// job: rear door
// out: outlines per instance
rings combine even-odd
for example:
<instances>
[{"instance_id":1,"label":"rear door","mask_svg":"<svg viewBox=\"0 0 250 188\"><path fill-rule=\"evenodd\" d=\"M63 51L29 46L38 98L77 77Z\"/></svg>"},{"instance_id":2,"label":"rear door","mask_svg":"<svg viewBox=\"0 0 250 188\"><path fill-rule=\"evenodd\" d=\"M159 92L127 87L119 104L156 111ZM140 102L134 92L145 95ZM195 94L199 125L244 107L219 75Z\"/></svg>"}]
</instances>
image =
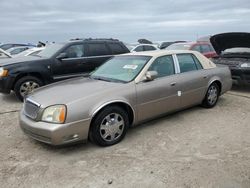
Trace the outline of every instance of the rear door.
<instances>
[{"instance_id":1,"label":"rear door","mask_svg":"<svg viewBox=\"0 0 250 188\"><path fill-rule=\"evenodd\" d=\"M94 70L104 63L105 62L112 57L113 57L111 50L108 46L106 42L89 42L85 44L87 45L86 63L88 64L89 70L90 72Z\"/></svg>"},{"instance_id":2,"label":"rear door","mask_svg":"<svg viewBox=\"0 0 250 188\"><path fill-rule=\"evenodd\" d=\"M175 70L176 70L172 55L166 55L168 56L163 56L156 59L152 64L148 70L151 71L155 71L158 73L158 77L152 81L145 82L141 82L136 85L137 95L137 102L138 120L141 121L155 117L177 109L180 107L180 99L178 96L178 84L179 86L178 80L179 80Z\"/></svg>"},{"instance_id":3,"label":"rear door","mask_svg":"<svg viewBox=\"0 0 250 188\"><path fill-rule=\"evenodd\" d=\"M196 57L195 55L187 53L188 54L178 54L175 56L177 59L179 66L180 73L179 74L181 101L181 108L186 107L201 103L205 95L207 87L208 77L206 74L206 70L204 69L199 61Z\"/></svg>"}]
</instances>

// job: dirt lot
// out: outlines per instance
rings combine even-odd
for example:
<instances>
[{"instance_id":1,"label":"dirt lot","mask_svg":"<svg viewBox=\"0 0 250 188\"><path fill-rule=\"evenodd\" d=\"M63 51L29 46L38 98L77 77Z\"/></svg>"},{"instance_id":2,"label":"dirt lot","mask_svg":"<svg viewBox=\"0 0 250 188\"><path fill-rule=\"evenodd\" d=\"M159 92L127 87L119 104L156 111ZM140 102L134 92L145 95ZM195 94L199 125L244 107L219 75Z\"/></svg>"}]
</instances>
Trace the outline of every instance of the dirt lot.
<instances>
[{"instance_id":1,"label":"dirt lot","mask_svg":"<svg viewBox=\"0 0 250 188\"><path fill-rule=\"evenodd\" d=\"M14 96L6 96L0 95L0 183L0 187L107 187L165 187L221 187L225 188L238 187L250 187L250 89L235 88L233 91L221 97L217 106L213 109L204 109L200 107L195 107L148 123L129 130L124 141L112 147L101 148L90 143L77 145L64 148L56 148L39 143L25 136L20 129L18 123L18 112L21 106Z\"/></svg>"}]
</instances>

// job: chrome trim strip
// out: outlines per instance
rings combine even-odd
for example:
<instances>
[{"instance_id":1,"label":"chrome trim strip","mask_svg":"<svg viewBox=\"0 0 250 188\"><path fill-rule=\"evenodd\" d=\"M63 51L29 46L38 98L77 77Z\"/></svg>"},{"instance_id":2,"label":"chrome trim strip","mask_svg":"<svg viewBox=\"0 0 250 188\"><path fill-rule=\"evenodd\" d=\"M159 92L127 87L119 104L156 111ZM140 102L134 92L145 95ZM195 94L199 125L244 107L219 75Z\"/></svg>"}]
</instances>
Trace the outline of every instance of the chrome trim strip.
<instances>
[{"instance_id":1,"label":"chrome trim strip","mask_svg":"<svg viewBox=\"0 0 250 188\"><path fill-rule=\"evenodd\" d=\"M24 99L27 101L28 101L33 104L37 106L37 107L41 107L41 104L38 103L29 98Z\"/></svg>"},{"instance_id":2,"label":"chrome trim strip","mask_svg":"<svg viewBox=\"0 0 250 188\"><path fill-rule=\"evenodd\" d=\"M176 54L172 54L174 62L176 74L179 74L180 72L179 62Z\"/></svg>"},{"instance_id":3,"label":"chrome trim strip","mask_svg":"<svg viewBox=\"0 0 250 188\"><path fill-rule=\"evenodd\" d=\"M133 116L134 116L132 124L134 124L136 117L135 111L133 107L127 102L122 100L112 100L114 101L110 101L105 103L100 106L93 112L91 116L91 121L95 115L104 107L108 105L113 103L120 102L126 104L131 108L133 112Z\"/></svg>"},{"instance_id":4,"label":"chrome trim strip","mask_svg":"<svg viewBox=\"0 0 250 188\"><path fill-rule=\"evenodd\" d=\"M84 59L82 60L87 59L101 58L106 57L112 57L116 55L102 55L100 56L90 56L82 57L70 58L66 58L62 59L62 61L73 60L79 60Z\"/></svg>"}]
</instances>

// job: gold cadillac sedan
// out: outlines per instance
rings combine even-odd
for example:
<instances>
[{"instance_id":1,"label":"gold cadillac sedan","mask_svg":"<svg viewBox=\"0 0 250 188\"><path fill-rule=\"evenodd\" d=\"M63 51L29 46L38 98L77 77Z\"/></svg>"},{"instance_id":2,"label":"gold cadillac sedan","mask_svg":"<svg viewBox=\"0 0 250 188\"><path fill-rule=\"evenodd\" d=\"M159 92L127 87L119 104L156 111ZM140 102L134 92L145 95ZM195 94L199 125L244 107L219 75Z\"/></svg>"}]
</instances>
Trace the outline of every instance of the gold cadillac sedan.
<instances>
[{"instance_id":1,"label":"gold cadillac sedan","mask_svg":"<svg viewBox=\"0 0 250 188\"><path fill-rule=\"evenodd\" d=\"M134 126L151 119L193 106L202 104L205 108L211 108L215 106L220 95L231 89L232 83L231 74L229 68L224 66L217 67L215 64L198 52L190 51L169 51L164 50L157 51L134 53L116 56L109 60L95 71L88 77L77 78L65 81L40 88L26 98L23 108L20 113L20 125L24 133L36 140L53 145L60 145L85 141L89 139L101 146L108 146L116 144L124 138L128 128Z\"/></svg>"}]
</instances>

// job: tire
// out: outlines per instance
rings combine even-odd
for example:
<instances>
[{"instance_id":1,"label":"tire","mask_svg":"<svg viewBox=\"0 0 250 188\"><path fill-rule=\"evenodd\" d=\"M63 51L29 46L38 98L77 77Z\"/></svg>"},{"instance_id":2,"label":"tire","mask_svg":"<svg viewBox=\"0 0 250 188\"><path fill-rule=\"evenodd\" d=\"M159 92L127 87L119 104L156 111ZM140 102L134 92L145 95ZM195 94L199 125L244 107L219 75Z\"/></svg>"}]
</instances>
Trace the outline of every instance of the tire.
<instances>
[{"instance_id":1,"label":"tire","mask_svg":"<svg viewBox=\"0 0 250 188\"><path fill-rule=\"evenodd\" d=\"M212 83L209 87L207 91L206 95L202 103L202 106L206 108L213 108L217 103L219 98L220 90L219 86L215 83Z\"/></svg>"},{"instance_id":2,"label":"tire","mask_svg":"<svg viewBox=\"0 0 250 188\"><path fill-rule=\"evenodd\" d=\"M91 124L90 135L91 140L100 146L109 146L114 145L118 143L125 137L129 124L128 114L121 108L117 106L110 106L105 108L99 113L97 115Z\"/></svg>"},{"instance_id":3,"label":"tire","mask_svg":"<svg viewBox=\"0 0 250 188\"><path fill-rule=\"evenodd\" d=\"M31 76L27 76L23 77L16 82L14 86L14 91L17 97L20 101L23 101L25 95L29 94L30 93L35 89L42 86L43 84L43 82L39 79L35 77ZM27 91L23 90L26 89L27 89Z\"/></svg>"}]
</instances>

